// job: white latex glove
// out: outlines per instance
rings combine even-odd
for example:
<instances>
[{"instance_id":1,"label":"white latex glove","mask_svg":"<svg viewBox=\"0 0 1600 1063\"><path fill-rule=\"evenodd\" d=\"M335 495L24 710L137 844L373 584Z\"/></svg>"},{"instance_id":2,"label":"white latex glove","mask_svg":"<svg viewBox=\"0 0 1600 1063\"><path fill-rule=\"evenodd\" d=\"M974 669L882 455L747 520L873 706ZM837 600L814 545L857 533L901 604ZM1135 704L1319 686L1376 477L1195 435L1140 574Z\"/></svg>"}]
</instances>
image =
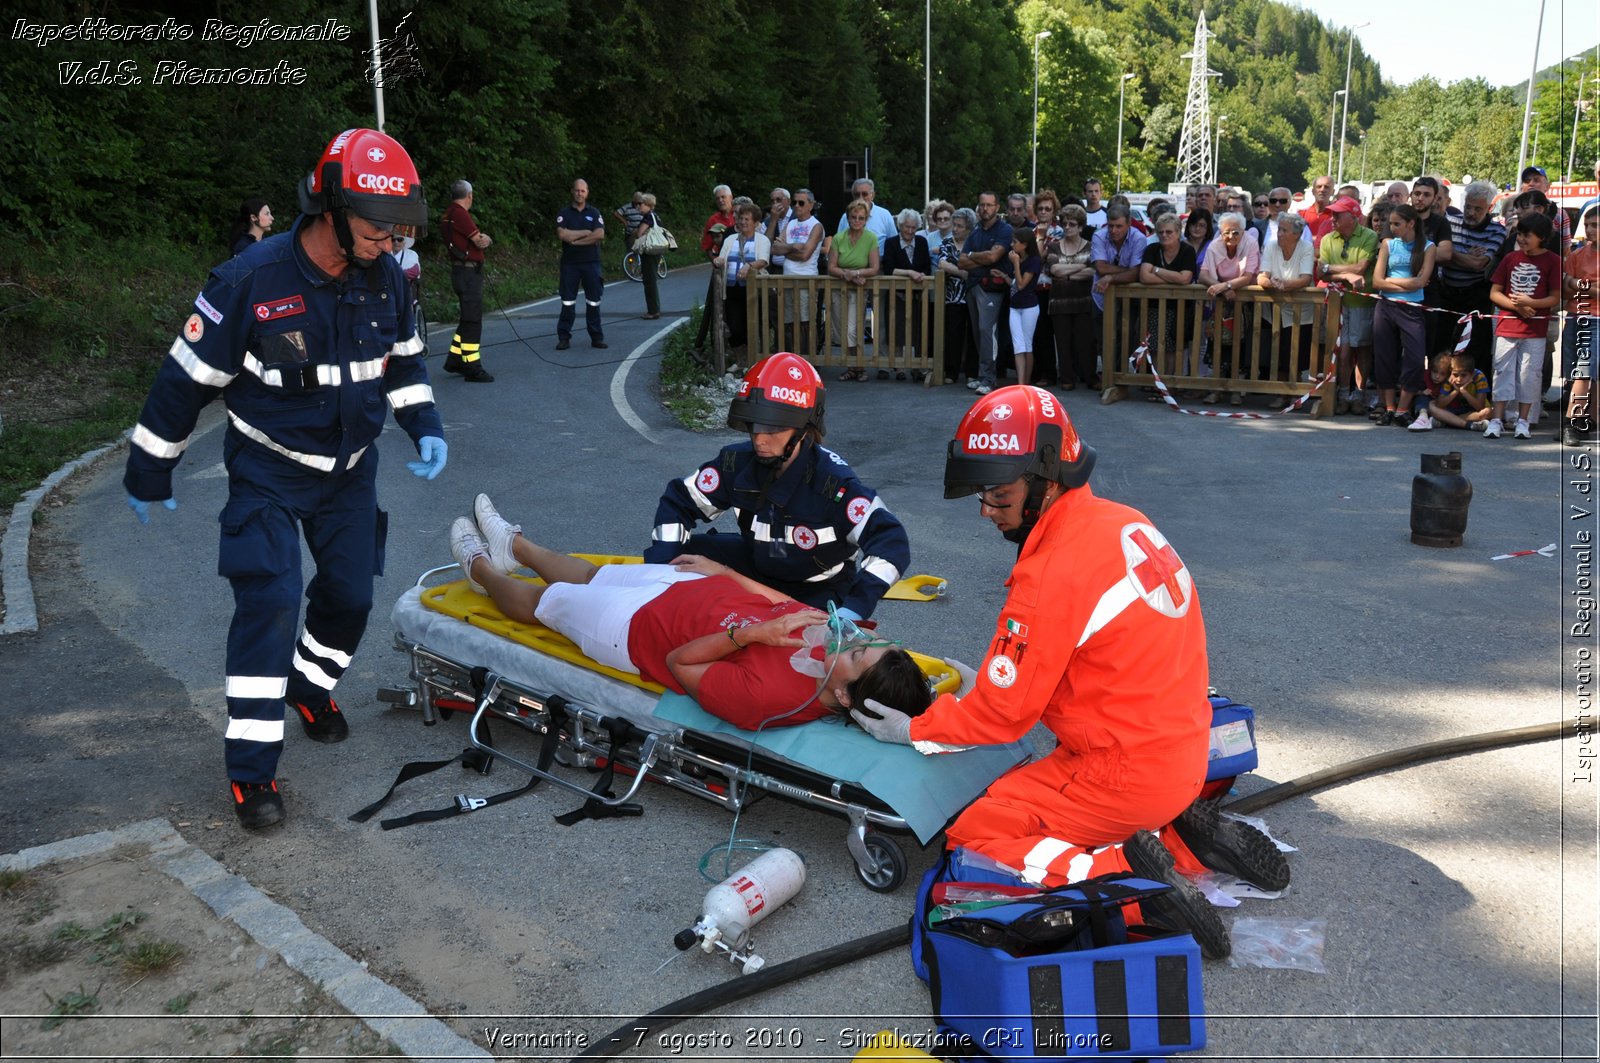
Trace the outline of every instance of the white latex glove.
<instances>
[{"instance_id":1,"label":"white latex glove","mask_svg":"<svg viewBox=\"0 0 1600 1063\"><path fill-rule=\"evenodd\" d=\"M875 739L885 743L911 745L910 729L911 717L870 698L865 700L865 708L876 716L867 715L853 708L850 714L853 720Z\"/></svg>"},{"instance_id":2,"label":"white latex glove","mask_svg":"<svg viewBox=\"0 0 1600 1063\"><path fill-rule=\"evenodd\" d=\"M957 698L964 696L974 688L978 674L973 668L958 660L950 658L943 658L944 663L951 667L960 677L961 681L956 693Z\"/></svg>"}]
</instances>

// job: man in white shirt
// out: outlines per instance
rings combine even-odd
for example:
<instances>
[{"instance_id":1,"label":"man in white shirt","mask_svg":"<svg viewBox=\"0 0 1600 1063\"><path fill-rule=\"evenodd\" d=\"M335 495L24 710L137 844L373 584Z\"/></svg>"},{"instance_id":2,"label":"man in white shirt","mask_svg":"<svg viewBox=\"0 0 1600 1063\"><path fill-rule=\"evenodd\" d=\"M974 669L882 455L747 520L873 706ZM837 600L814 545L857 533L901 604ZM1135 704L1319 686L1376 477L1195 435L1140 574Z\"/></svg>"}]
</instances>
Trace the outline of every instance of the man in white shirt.
<instances>
[{"instance_id":1,"label":"man in white shirt","mask_svg":"<svg viewBox=\"0 0 1600 1063\"><path fill-rule=\"evenodd\" d=\"M1091 177L1084 182L1085 209L1088 231L1083 235L1088 236L1094 231L1104 226L1107 220L1105 206L1101 199L1102 187L1100 179Z\"/></svg>"}]
</instances>

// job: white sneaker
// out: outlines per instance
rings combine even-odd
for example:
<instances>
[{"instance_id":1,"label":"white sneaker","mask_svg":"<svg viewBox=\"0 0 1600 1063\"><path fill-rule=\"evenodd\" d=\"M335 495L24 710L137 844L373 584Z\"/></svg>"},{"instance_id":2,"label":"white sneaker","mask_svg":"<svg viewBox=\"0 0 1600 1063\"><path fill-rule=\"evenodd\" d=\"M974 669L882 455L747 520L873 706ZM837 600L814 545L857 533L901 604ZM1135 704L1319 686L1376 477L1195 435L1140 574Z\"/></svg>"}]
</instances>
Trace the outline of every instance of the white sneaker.
<instances>
[{"instance_id":1,"label":"white sneaker","mask_svg":"<svg viewBox=\"0 0 1600 1063\"><path fill-rule=\"evenodd\" d=\"M966 384L967 389L975 391L979 388L981 382L976 379L969 379Z\"/></svg>"},{"instance_id":2,"label":"white sneaker","mask_svg":"<svg viewBox=\"0 0 1600 1063\"><path fill-rule=\"evenodd\" d=\"M1469 429L1480 433L1484 433L1487 426L1487 421L1476 421L1468 423Z\"/></svg>"},{"instance_id":3,"label":"white sneaker","mask_svg":"<svg viewBox=\"0 0 1600 1063\"><path fill-rule=\"evenodd\" d=\"M476 526L470 518L460 517L453 522L450 531L450 544L453 557L460 566L469 586L478 593L485 594L485 588L471 577L471 563L478 557L489 557L488 549Z\"/></svg>"},{"instance_id":4,"label":"white sneaker","mask_svg":"<svg viewBox=\"0 0 1600 1063\"><path fill-rule=\"evenodd\" d=\"M986 395L992 392L993 388L987 385L981 384L974 389L979 396Z\"/></svg>"},{"instance_id":5,"label":"white sneaker","mask_svg":"<svg viewBox=\"0 0 1600 1063\"><path fill-rule=\"evenodd\" d=\"M1518 419L1514 428L1514 438L1523 439L1531 439L1532 437L1530 425L1528 421L1524 419Z\"/></svg>"},{"instance_id":6,"label":"white sneaker","mask_svg":"<svg viewBox=\"0 0 1600 1063\"><path fill-rule=\"evenodd\" d=\"M1483 430L1483 434L1485 439L1496 439L1502 437L1503 426L1502 421L1497 418L1491 418L1487 423Z\"/></svg>"},{"instance_id":7,"label":"white sneaker","mask_svg":"<svg viewBox=\"0 0 1600 1063\"><path fill-rule=\"evenodd\" d=\"M491 564L499 570L508 574L520 567L513 554L512 545L514 537L521 531L520 525L512 525L501 517L486 494L481 493L476 496L474 503L474 515L477 527L485 543Z\"/></svg>"},{"instance_id":8,"label":"white sneaker","mask_svg":"<svg viewBox=\"0 0 1600 1063\"><path fill-rule=\"evenodd\" d=\"M1435 427L1432 419L1424 412L1418 414L1407 427L1409 431L1426 431L1431 430Z\"/></svg>"}]
</instances>

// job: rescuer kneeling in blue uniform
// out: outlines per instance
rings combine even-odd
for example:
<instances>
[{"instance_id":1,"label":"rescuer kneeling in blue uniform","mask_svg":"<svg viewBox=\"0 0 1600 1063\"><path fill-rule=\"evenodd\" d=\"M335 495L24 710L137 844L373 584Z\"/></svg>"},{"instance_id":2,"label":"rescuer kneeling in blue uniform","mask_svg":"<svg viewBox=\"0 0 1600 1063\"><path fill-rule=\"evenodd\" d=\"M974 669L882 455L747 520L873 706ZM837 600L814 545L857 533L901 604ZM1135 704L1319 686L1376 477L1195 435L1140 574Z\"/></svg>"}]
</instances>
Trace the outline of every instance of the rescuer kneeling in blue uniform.
<instances>
[{"instance_id":1,"label":"rescuer kneeling in blue uniform","mask_svg":"<svg viewBox=\"0 0 1600 1063\"><path fill-rule=\"evenodd\" d=\"M856 621L867 618L909 565L909 545L905 530L874 490L860 482L844 459L823 446L825 390L816 368L796 354L779 352L760 361L747 372L729 408L729 426L750 433L750 441L731 444L689 476L670 481L658 506L651 544L643 556L646 563L668 563L682 554L706 556L806 604L822 609L833 602L841 615ZM697 523L713 521L732 508L741 534L690 533Z\"/></svg>"},{"instance_id":2,"label":"rescuer kneeling in blue uniform","mask_svg":"<svg viewBox=\"0 0 1600 1063\"><path fill-rule=\"evenodd\" d=\"M236 605L227 639L225 758L237 819L248 828L281 822L285 809L274 778L283 743L285 698L295 706L307 736L318 742L340 742L349 728L330 695L359 645L373 600L373 578L382 568L387 519L375 502L376 442L390 407L421 457L407 467L430 481L445 467L447 452L402 271L390 252L396 235L420 235L428 214L417 170L402 145L375 129L350 129L333 139L300 189L301 216L288 234L264 239L214 270L161 368L135 427L124 481L131 509L147 524L152 501L177 509L170 481L204 405L221 394L229 422L223 447L230 494L222 513L218 571L231 583ZM302 586L300 532L318 569L308 588L304 627L295 635Z\"/></svg>"}]
</instances>

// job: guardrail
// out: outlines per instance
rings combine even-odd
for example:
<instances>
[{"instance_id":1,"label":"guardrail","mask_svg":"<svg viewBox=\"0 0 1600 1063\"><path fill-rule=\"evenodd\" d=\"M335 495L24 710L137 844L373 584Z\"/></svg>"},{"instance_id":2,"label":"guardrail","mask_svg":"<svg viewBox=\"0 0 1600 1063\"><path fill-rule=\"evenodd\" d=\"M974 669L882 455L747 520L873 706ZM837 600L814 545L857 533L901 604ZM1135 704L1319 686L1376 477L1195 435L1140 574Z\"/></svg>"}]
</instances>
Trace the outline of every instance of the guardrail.
<instances>
[{"instance_id":1,"label":"guardrail","mask_svg":"<svg viewBox=\"0 0 1600 1063\"><path fill-rule=\"evenodd\" d=\"M1149 370L1142 365L1130 368L1129 359L1148 335L1148 356L1169 389L1296 397L1306 392L1301 373L1308 372L1314 377L1332 364L1338 338L1339 298L1316 288L1282 293L1254 286L1237 290L1234 300L1212 299L1200 285L1147 285L1129 283L1112 285L1106 294L1102 339L1102 403L1125 399L1128 387L1149 386ZM1336 384L1331 377L1316 391L1322 402L1310 405L1313 417L1331 413ZM1281 311L1311 307L1310 322L1300 322L1301 312L1291 313L1291 324L1281 324Z\"/></svg>"}]
</instances>

